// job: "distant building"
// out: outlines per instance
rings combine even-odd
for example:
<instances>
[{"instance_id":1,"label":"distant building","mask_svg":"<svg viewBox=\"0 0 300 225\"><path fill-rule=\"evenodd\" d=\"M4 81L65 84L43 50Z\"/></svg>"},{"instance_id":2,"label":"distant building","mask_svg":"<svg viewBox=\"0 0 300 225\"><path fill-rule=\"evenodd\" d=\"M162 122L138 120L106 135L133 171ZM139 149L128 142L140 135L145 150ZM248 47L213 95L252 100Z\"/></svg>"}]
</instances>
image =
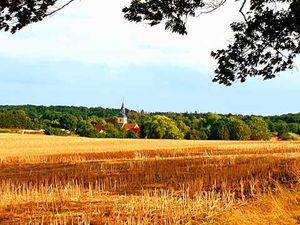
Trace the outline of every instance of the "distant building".
<instances>
[{"instance_id":1,"label":"distant building","mask_svg":"<svg viewBox=\"0 0 300 225\"><path fill-rule=\"evenodd\" d=\"M115 118L117 119L110 118L106 118L104 119L106 123L118 124L121 128L127 132L133 132L137 134L138 135L140 135L141 131L141 130L138 124L132 122L128 120L126 113L125 105L123 100L120 111L120 117ZM93 123L94 128L101 133L104 133L105 131L105 127L97 123Z\"/></svg>"},{"instance_id":2,"label":"distant building","mask_svg":"<svg viewBox=\"0 0 300 225\"><path fill-rule=\"evenodd\" d=\"M133 132L139 135L140 135L141 131L140 126L139 128L138 124L128 123L124 125L123 128L125 131L129 132Z\"/></svg>"},{"instance_id":3,"label":"distant building","mask_svg":"<svg viewBox=\"0 0 300 225\"><path fill-rule=\"evenodd\" d=\"M128 122L127 115L126 117L126 112L124 104L124 100L122 103L122 105L120 111L120 115L122 116L117 118L117 123L123 128Z\"/></svg>"},{"instance_id":4,"label":"distant building","mask_svg":"<svg viewBox=\"0 0 300 225\"><path fill-rule=\"evenodd\" d=\"M104 133L105 129L105 127L104 126L97 123L93 123L93 127L100 133Z\"/></svg>"}]
</instances>

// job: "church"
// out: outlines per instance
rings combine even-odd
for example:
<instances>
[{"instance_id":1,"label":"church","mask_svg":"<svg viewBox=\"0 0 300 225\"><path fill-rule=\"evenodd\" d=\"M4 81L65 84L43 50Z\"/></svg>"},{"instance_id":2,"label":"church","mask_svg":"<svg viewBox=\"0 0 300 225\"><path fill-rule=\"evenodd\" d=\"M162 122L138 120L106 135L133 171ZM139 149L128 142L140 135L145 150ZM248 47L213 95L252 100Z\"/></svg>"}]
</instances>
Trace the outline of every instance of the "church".
<instances>
[{"instance_id":1,"label":"church","mask_svg":"<svg viewBox=\"0 0 300 225\"><path fill-rule=\"evenodd\" d=\"M120 111L120 116L116 118L118 119L115 121L114 119L110 118L106 118L104 119L106 123L117 123L124 131L129 132L133 132L137 134L139 136L141 132L141 130L138 124L134 123L131 122L127 117L125 107L124 100L123 100ZM105 132L105 127L96 123L93 123L94 128L100 132L101 133Z\"/></svg>"}]
</instances>

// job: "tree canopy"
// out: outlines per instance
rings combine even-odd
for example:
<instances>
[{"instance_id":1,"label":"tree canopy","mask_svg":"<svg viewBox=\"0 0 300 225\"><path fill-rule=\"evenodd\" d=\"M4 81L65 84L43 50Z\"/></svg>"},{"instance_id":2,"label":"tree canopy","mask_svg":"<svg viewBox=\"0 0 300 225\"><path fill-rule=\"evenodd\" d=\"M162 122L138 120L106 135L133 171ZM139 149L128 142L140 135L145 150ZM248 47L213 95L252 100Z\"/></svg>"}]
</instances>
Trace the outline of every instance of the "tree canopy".
<instances>
[{"instance_id":1,"label":"tree canopy","mask_svg":"<svg viewBox=\"0 0 300 225\"><path fill-rule=\"evenodd\" d=\"M126 109L129 123L137 123L140 128L140 133L132 132L124 130L121 125L115 121L119 115L119 109L112 109L99 107L95 108L68 106L37 106L31 105L11 106L0 106L0 132L14 132L21 129L40 130L44 130L47 135L76 135L88 137L103 138L162 138L166 139L221 140L269 140L272 134L283 140L292 139L300 134L300 113L294 114L286 114L278 116L235 115L229 114L203 113L191 113L159 112L153 113L137 112L132 110ZM105 130L101 132L95 128L95 124L101 125Z\"/></svg>"},{"instance_id":2,"label":"tree canopy","mask_svg":"<svg viewBox=\"0 0 300 225\"><path fill-rule=\"evenodd\" d=\"M247 77L252 77L259 76L265 79L272 79L278 73L294 67L294 59L300 52L300 0L236 0L236 3L241 5L240 11L242 19L237 18L237 21L231 24L231 28L234 33L233 41L224 49L214 51L210 54L216 59L218 63L213 81L226 85L230 85L236 81L244 82ZM165 29L183 35L188 33L186 26L188 18L197 16L203 13L208 13L214 11L227 2L227 0L132 0L130 5L124 8L123 12L126 19L137 23L142 22L147 23L151 26L164 23ZM46 17L55 13L68 5L75 0L67 0L63 1L53 0L0 0L0 30L9 31L13 33L21 29L31 23L41 21Z\"/></svg>"},{"instance_id":3,"label":"tree canopy","mask_svg":"<svg viewBox=\"0 0 300 225\"><path fill-rule=\"evenodd\" d=\"M236 0L237 4L241 4L240 13L243 20L231 23L231 28L234 33L234 38L233 42L229 44L227 48L212 52L211 55L217 60L218 65L215 71L216 77L212 80L221 84L230 85L237 80L244 82L247 77L261 76L265 79L275 78L275 74L293 68L296 55L300 53L300 4L299 0ZM187 34L186 22L188 17L194 17L199 14L213 11L226 3L226 0L211 0L207 1L201 0L133 0L129 7L124 8L125 18L131 21L138 22L147 22L152 26L156 25L160 23L165 23L165 28L170 31L184 35Z\"/></svg>"},{"instance_id":4,"label":"tree canopy","mask_svg":"<svg viewBox=\"0 0 300 225\"><path fill-rule=\"evenodd\" d=\"M154 115L150 120L146 122L145 131L147 138L162 139L180 139L184 136L183 135L180 131L176 125L176 123L169 118L165 116L159 115Z\"/></svg>"},{"instance_id":5,"label":"tree canopy","mask_svg":"<svg viewBox=\"0 0 300 225\"><path fill-rule=\"evenodd\" d=\"M251 131L251 140L269 140L271 135L269 129L268 130L268 125L264 119L260 117L253 116L249 118L248 125Z\"/></svg>"}]
</instances>

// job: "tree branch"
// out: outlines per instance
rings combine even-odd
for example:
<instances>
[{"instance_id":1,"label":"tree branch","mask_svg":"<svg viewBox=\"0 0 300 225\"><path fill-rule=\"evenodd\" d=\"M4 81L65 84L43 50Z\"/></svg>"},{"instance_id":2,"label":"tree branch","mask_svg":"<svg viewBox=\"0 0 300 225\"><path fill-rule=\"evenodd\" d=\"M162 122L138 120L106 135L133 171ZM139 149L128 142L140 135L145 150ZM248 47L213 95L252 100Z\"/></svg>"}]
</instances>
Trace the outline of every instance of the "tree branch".
<instances>
[{"instance_id":1,"label":"tree branch","mask_svg":"<svg viewBox=\"0 0 300 225\"><path fill-rule=\"evenodd\" d=\"M242 5L239 11L242 15L246 23L248 22L246 17L244 13L243 12L244 7L247 1L248 0L244 0Z\"/></svg>"},{"instance_id":2,"label":"tree branch","mask_svg":"<svg viewBox=\"0 0 300 225\"><path fill-rule=\"evenodd\" d=\"M50 16L61 10L69 5L76 0L69 0L67 3L55 10L47 14L45 14L46 17Z\"/></svg>"},{"instance_id":3,"label":"tree branch","mask_svg":"<svg viewBox=\"0 0 300 225\"><path fill-rule=\"evenodd\" d=\"M194 17L198 17L203 14L208 14L216 10L226 3L227 0L223 0L217 4L212 3L210 6L211 7L208 7L207 11L199 12L199 14L198 14Z\"/></svg>"}]
</instances>

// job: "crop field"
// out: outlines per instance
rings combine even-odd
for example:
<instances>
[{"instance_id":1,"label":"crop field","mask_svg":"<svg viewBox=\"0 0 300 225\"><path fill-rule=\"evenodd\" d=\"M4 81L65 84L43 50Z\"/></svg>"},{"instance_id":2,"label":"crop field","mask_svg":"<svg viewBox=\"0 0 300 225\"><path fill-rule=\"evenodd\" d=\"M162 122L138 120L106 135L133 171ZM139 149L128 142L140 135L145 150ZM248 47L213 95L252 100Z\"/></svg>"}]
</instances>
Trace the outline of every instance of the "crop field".
<instances>
[{"instance_id":1,"label":"crop field","mask_svg":"<svg viewBox=\"0 0 300 225\"><path fill-rule=\"evenodd\" d=\"M156 140L96 139L73 137L61 137L32 135L0 134L0 224L131 224L300 224L300 142L283 142L279 141L269 142L196 141L172 140Z\"/></svg>"}]
</instances>

